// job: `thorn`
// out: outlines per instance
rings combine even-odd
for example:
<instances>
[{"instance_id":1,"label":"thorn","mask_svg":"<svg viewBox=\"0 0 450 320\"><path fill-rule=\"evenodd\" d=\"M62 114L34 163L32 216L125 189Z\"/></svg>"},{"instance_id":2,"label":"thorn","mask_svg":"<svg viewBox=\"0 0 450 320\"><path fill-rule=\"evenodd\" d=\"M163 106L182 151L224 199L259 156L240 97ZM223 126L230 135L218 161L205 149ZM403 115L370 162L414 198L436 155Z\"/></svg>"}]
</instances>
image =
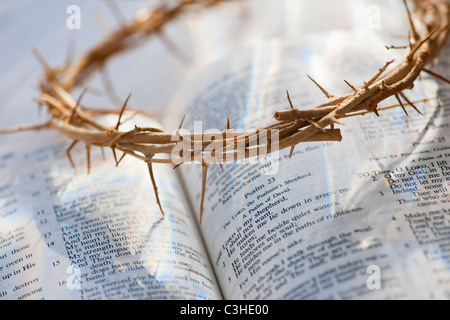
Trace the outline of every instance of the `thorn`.
<instances>
[{"instance_id":1,"label":"thorn","mask_svg":"<svg viewBox=\"0 0 450 320\"><path fill-rule=\"evenodd\" d=\"M80 106L81 100L87 91L89 89L85 88L84 88L77 100L76 102L76 106Z\"/></svg>"},{"instance_id":2,"label":"thorn","mask_svg":"<svg viewBox=\"0 0 450 320\"><path fill-rule=\"evenodd\" d=\"M21 126L13 127L2 129L0 129L0 135L3 134L18 132L25 131L31 131L31 130L35 131L45 129L47 129L51 127L51 120L49 120L49 121L43 124L26 126Z\"/></svg>"},{"instance_id":3,"label":"thorn","mask_svg":"<svg viewBox=\"0 0 450 320\"><path fill-rule=\"evenodd\" d=\"M71 144L66 151L66 154L72 167L74 168L72 169L76 169L75 165L71 157L70 153L72 149L78 142L78 140L74 140Z\"/></svg>"},{"instance_id":4,"label":"thorn","mask_svg":"<svg viewBox=\"0 0 450 320\"><path fill-rule=\"evenodd\" d=\"M71 124L76 114L76 110L80 107L80 103L82 98L87 91L87 88L85 88L81 93L76 102L76 104L72 110L71 115L68 120L68 123Z\"/></svg>"},{"instance_id":5,"label":"thorn","mask_svg":"<svg viewBox=\"0 0 450 320\"><path fill-rule=\"evenodd\" d=\"M182 119L177 130L175 130L174 135L177 135L175 136L179 137L179 132L181 129L186 115L183 115ZM176 168L175 166L174 169Z\"/></svg>"},{"instance_id":6,"label":"thorn","mask_svg":"<svg viewBox=\"0 0 450 320\"><path fill-rule=\"evenodd\" d=\"M368 102L370 103L365 102L366 110L369 112L373 112L375 113L378 118L379 116L378 110L378 106L377 104L373 102ZM385 81L381 82L384 83L384 82Z\"/></svg>"},{"instance_id":7,"label":"thorn","mask_svg":"<svg viewBox=\"0 0 450 320\"><path fill-rule=\"evenodd\" d=\"M421 70L429 74L437 79L442 81L448 84L450 84L450 80L430 70L425 68L424 68Z\"/></svg>"},{"instance_id":8,"label":"thorn","mask_svg":"<svg viewBox=\"0 0 450 320\"><path fill-rule=\"evenodd\" d=\"M202 164L202 184L201 195L200 214L200 224L202 223L202 219L204 202L205 192L206 188L206 184L207 170L208 166L204 164Z\"/></svg>"},{"instance_id":9,"label":"thorn","mask_svg":"<svg viewBox=\"0 0 450 320\"><path fill-rule=\"evenodd\" d=\"M101 147L101 152L103 161L106 161L106 157L105 154L104 149L105 148Z\"/></svg>"},{"instance_id":10,"label":"thorn","mask_svg":"<svg viewBox=\"0 0 450 320\"><path fill-rule=\"evenodd\" d=\"M424 39L417 43L415 47L410 51L406 58L408 60L412 60L413 57L415 53L425 42L429 40L434 33L440 29L440 25L437 25Z\"/></svg>"},{"instance_id":11,"label":"thorn","mask_svg":"<svg viewBox=\"0 0 450 320\"><path fill-rule=\"evenodd\" d=\"M290 105L291 109L294 109L292 102L290 98L290 96L288 90L286 90L287 98Z\"/></svg>"},{"instance_id":12,"label":"thorn","mask_svg":"<svg viewBox=\"0 0 450 320\"><path fill-rule=\"evenodd\" d=\"M50 66L40 53L35 47L32 51L32 52L35 57L43 67L46 71L50 71L51 70Z\"/></svg>"},{"instance_id":13,"label":"thorn","mask_svg":"<svg viewBox=\"0 0 450 320\"><path fill-rule=\"evenodd\" d=\"M384 47L388 50L393 49L406 49L410 46L396 46L392 45L390 46L386 46Z\"/></svg>"},{"instance_id":14,"label":"thorn","mask_svg":"<svg viewBox=\"0 0 450 320\"><path fill-rule=\"evenodd\" d=\"M230 124L230 120L228 116L227 119L227 130L230 130L231 128Z\"/></svg>"},{"instance_id":15,"label":"thorn","mask_svg":"<svg viewBox=\"0 0 450 320\"><path fill-rule=\"evenodd\" d=\"M324 94L328 99L332 99L334 96L335 95L330 94L321 86L311 77L308 74L307 76Z\"/></svg>"},{"instance_id":16,"label":"thorn","mask_svg":"<svg viewBox=\"0 0 450 320\"><path fill-rule=\"evenodd\" d=\"M115 147L113 146L111 146L111 148L113 155L116 165L117 168L118 165L117 156L115 151Z\"/></svg>"},{"instance_id":17,"label":"thorn","mask_svg":"<svg viewBox=\"0 0 450 320\"><path fill-rule=\"evenodd\" d=\"M90 174L90 157L91 159L90 154L90 145L86 145L85 148L86 146L87 162L87 173Z\"/></svg>"},{"instance_id":18,"label":"thorn","mask_svg":"<svg viewBox=\"0 0 450 320\"><path fill-rule=\"evenodd\" d=\"M182 162L178 164L173 167L173 169L175 169L182 165L184 163Z\"/></svg>"},{"instance_id":19,"label":"thorn","mask_svg":"<svg viewBox=\"0 0 450 320\"><path fill-rule=\"evenodd\" d=\"M121 123L120 122L122 116L124 111L131 96L131 92L126 99L123 105L119 115L118 121L115 127L116 132L118 130Z\"/></svg>"},{"instance_id":20,"label":"thorn","mask_svg":"<svg viewBox=\"0 0 450 320\"><path fill-rule=\"evenodd\" d=\"M183 115L182 119L178 128L179 131L182 127L183 123L185 119L185 116L187 115Z\"/></svg>"},{"instance_id":21,"label":"thorn","mask_svg":"<svg viewBox=\"0 0 450 320\"><path fill-rule=\"evenodd\" d=\"M400 98L398 94L396 92L394 95L397 100L402 108L406 115L408 116L408 114L403 104L403 103Z\"/></svg>"},{"instance_id":22,"label":"thorn","mask_svg":"<svg viewBox=\"0 0 450 320\"><path fill-rule=\"evenodd\" d=\"M419 39L419 36L415 28L414 22L413 22L411 14L406 1L407 0L403 0L404 5L406 9L409 21L411 27L411 31L414 39L417 40Z\"/></svg>"},{"instance_id":23,"label":"thorn","mask_svg":"<svg viewBox=\"0 0 450 320\"><path fill-rule=\"evenodd\" d=\"M124 158L126 155L126 153L124 152L119 160L117 161L116 166L117 167Z\"/></svg>"},{"instance_id":24,"label":"thorn","mask_svg":"<svg viewBox=\"0 0 450 320\"><path fill-rule=\"evenodd\" d=\"M399 95L412 107L420 114L423 115L423 113L419 111L417 107L409 100L405 94L402 93L404 92L399 92Z\"/></svg>"},{"instance_id":25,"label":"thorn","mask_svg":"<svg viewBox=\"0 0 450 320\"><path fill-rule=\"evenodd\" d=\"M389 65L393 63L395 61L393 60L386 62L384 66L381 68L379 70L367 83L365 81L362 89L365 89L371 85L382 75Z\"/></svg>"},{"instance_id":26,"label":"thorn","mask_svg":"<svg viewBox=\"0 0 450 320\"><path fill-rule=\"evenodd\" d=\"M78 103L72 110L71 114L68 120L67 121L68 124L71 124L73 122L76 112L76 111L78 108Z\"/></svg>"},{"instance_id":27,"label":"thorn","mask_svg":"<svg viewBox=\"0 0 450 320\"><path fill-rule=\"evenodd\" d=\"M158 194L156 183L155 181L153 172L151 158L147 163L150 176L154 191L157 203L163 216L165 215L161 205L160 200Z\"/></svg>"},{"instance_id":28,"label":"thorn","mask_svg":"<svg viewBox=\"0 0 450 320\"><path fill-rule=\"evenodd\" d=\"M291 158L294 150L295 149L295 145L291 146L291 147L289 155L289 158Z\"/></svg>"},{"instance_id":29,"label":"thorn","mask_svg":"<svg viewBox=\"0 0 450 320\"><path fill-rule=\"evenodd\" d=\"M355 93L359 92L358 91L356 88L347 81L344 79L344 82L353 90L354 90Z\"/></svg>"},{"instance_id":30,"label":"thorn","mask_svg":"<svg viewBox=\"0 0 450 320\"><path fill-rule=\"evenodd\" d=\"M362 116L367 114L374 111L370 109L366 109L366 111L362 111L344 115L340 117L343 118L358 116ZM401 105L398 103L386 106L377 108L377 111L387 110L393 108L398 107ZM402 92L399 92L399 95L420 114L423 115L409 100ZM415 101L414 102L414 103L425 102L435 99L439 99L437 97L435 98L427 98Z\"/></svg>"},{"instance_id":31,"label":"thorn","mask_svg":"<svg viewBox=\"0 0 450 320\"><path fill-rule=\"evenodd\" d=\"M219 157L215 155L215 150L212 150L211 153L211 157L215 157L216 161L217 159L217 163L218 163L222 170L222 171L224 170L222 164L220 162Z\"/></svg>"}]
</instances>

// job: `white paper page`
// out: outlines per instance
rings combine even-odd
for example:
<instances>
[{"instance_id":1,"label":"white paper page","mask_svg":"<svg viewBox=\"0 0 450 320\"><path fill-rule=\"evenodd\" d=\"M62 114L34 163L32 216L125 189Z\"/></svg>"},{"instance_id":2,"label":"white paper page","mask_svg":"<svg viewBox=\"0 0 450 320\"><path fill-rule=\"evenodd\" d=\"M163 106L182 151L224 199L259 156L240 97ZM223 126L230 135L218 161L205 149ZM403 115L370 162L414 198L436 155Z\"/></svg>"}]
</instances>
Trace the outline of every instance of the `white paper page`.
<instances>
[{"instance_id":1,"label":"white paper page","mask_svg":"<svg viewBox=\"0 0 450 320\"><path fill-rule=\"evenodd\" d=\"M154 164L155 177L165 215L161 214L156 202L146 164L128 156L116 167L110 150L105 150L107 161L103 159L99 148L93 148L91 174L87 174L84 145L78 144L71 153L77 168L73 170L64 152L71 142L54 132L26 133L19 140L11 136L10 145L3 146L0 151L0 299L221 299L221 294L189 210L177 180L170 167Z\"/></svg>"},{"instance_id":2,"label":"white paper page","mask_svg":"<svg viewBox=\"0 0 450 320\"><path fill-rule=\"evenodd\" d=\"M440 101L416 102L424 116L407 107L408 117L398 108L382 112L378 118L373 114L345 119L346 126L340 126L344 141L328 143L304 143L296 146L293 157L289 160L289 150L284 150L254 165L236 163L225 165L223 172L218 165L209 167L203 220L201 228L225 298L240 299L304 299L403 298L450 298L448 247L449 205L448 180L449 146L448 89L439 91ZM387 51L383 46L388 45L373 32L348 33L336 31L299 39L296 44L288 44L276 39L252 48L210 68L189 85L173 102L172 114L178 113L180 118L171 120L174 129L183 115L187 115L183 127L194 133L194 121L201 121L202 130L225 130L227 115L234 129L258 128L275 121L271 118L275 110L289 109L285 91L289 90L294 106L300 109L315 106L325 101L322 94L305 76L310 75L331 93L337 95L350 92L343 80L359 85L371 78L385 62L401 58L402 52ZM198 164L184 164L180 168L198 216L200 200L201 169ZM412 92L405 92L412 101L436 97L439 85L423 76ZM395 104L396 100L388 100L384 105Z\"/></svg>"}]
</instances>

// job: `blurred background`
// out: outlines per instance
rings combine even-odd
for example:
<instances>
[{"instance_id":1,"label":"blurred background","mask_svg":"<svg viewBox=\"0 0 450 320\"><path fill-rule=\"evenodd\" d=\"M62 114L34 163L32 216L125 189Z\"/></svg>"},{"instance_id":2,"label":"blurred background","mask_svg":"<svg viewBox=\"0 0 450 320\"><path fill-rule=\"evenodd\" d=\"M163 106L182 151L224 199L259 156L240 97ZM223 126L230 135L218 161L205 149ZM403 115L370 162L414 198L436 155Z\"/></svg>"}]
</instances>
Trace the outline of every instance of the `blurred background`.
<instances>
[{"instance_id":1,"label":"blurred background","mask_svg":"<svg viewBox=\"0 0 450 320\"><path fill-rule=\"evenodd\" d=\"M132 92L131 106L138 109L155 110L158 115L164 110L179 87L201 70L245 46L276 37L295 39L318 32L326 32L332 30L349 30L368 29L380 34L398 37L399 42L389 44L402 44L409 29L402 1L330 0L236 0L227 2L213 8L190 13L167 25L159 36L152 37L139 48L116 57L107 63L103 71L93 78L89 85L89 91L82 100L85 105L101 108L120 108L120 103ZM21 124L40 123L47 119L44 113L39 114L35 99L40 95L37 86L43 67L33 54L33 50L37 50L51 67L57 67L75 59L120 26L129 21L141 10L150 9L161 4L172 6L177 1L121 0L18 0L12 1L0 0L0 128ZM73 5L78 11L78 25L73 25ZM0 137L0 142L7 142L12 136Z\"/></svg>"}]
</instances>

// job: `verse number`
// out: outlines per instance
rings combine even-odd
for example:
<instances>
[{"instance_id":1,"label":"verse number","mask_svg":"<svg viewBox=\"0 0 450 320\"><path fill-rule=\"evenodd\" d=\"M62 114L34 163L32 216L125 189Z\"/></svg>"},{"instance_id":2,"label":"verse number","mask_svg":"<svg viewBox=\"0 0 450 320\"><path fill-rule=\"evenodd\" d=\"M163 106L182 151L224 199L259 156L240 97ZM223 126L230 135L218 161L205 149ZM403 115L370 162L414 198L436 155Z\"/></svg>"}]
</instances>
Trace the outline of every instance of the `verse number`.
<instances>
[{"instance_id":1,"label":"verse number","mask_svg":"<svg viewBox=\"0 0 450 320\"><path fill-rule=\"evenodd\" d=\"M269 185L275 182L275 178L274 177L270 177L272 178L267 179L267 182Z\"/></svg>"}]
</instances>

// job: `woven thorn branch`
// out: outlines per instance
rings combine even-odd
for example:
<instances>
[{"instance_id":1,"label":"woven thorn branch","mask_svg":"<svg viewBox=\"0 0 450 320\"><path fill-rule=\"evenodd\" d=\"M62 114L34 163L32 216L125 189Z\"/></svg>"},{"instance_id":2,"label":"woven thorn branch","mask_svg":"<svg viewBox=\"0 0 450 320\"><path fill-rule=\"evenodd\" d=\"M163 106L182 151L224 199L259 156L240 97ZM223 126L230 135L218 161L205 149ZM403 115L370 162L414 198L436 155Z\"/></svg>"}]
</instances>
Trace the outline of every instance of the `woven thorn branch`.
<instances>
[{"instance_id":1,"label":"woven thorn branch","mask_svg":"<svg viewBox=\"0 0 450 320\"><path fill-rule=\"evenodd\" d=\"M379 107L379 103L394 96L405 113L408 105L420 113L417 107L409 100L404 91L412 88L422 71L449 84L449 80L425 67L434 62L447 38L449 31L450 5L448 1L429 0L425 1L414 0L414 10L410 12L407 2L403 0L410 23L410 31L404 59L394 66L394 61L389 61L370 79L359 87L346 82L351 89L350 93L340 96L332 95L310 77L329 101L323 104L306 110L296 109L286 91L290 109L276 111L274 115L275 122L259 130L234 134L228 121L226 130L217 133L184 135L150 127L136 127L128 131L120 131L122 117L130 97L129 95L120 109L117 124L111 128L101 123L95 116L98 112L83 107L80 102L86 90L75 100L70 92L78 87L84 86L90 77L104 66L112 57L135 47L151 36L160 34L166 24L186 13L222 4L226 0L184 0L171 7L159 6L151 11L139 14L131 23L124 25L75 61L59 68L53 68L36 52L37 57L44 67L44 75L39 86L41 94L37 102L46 106L51 118L46 123L32 126L22 126L1 130L0 134L28 130L53 129L73 140L66 152L70 163L75 166L69 153L78 142L85 143L88 173L90 169L90 150L92 146L111 148L117 166L126 154L138 158L147 164L157 204L164 216L163 208L160 201L153 171L153 163L173 164L177 167L184 163L200 160L202 167L202 179L200 209L200 224L202 220L208 166L214 164L245 159L290 147L290 157L298 143L314 141L341 141L342 135L336 125L343 124L340 119L372 112L377 115L387 107ZM181 150L174 159L174 151L182 143L188 143L189 147ZM117 158L117 150L122 152L121 158ZM278 139L271 139L274 133L278 134ZM252 152L255 145L260 152Z\"/></svg>"}]
</instances>

